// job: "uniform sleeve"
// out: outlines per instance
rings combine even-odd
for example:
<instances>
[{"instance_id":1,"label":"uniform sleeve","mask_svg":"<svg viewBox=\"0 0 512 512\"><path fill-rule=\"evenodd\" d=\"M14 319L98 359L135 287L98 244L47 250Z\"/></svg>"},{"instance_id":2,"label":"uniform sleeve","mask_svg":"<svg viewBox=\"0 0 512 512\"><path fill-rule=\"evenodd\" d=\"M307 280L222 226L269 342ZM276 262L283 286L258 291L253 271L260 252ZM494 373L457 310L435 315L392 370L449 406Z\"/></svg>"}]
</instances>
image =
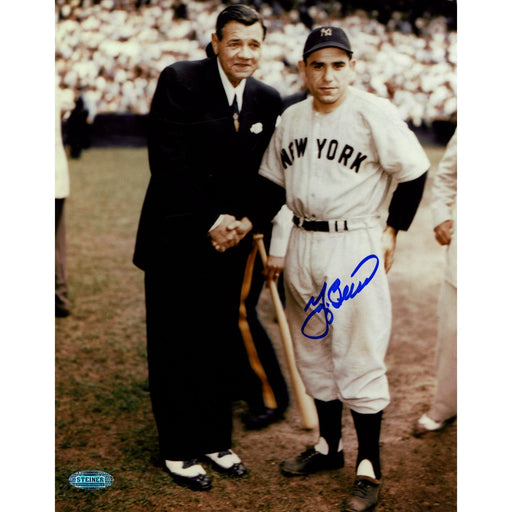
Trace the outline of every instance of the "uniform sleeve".
<instances>
[{"instance_id":1,"label":"uniform sleeve","mask_svg":"<svg viewBox=\"0 0 512 512\"><path fill-rule=\"evenodd\" d=\"M249 164L250 168L250 172L246 172L246 177L240 191L236 191L236 197L232 197L232 203L236 205L235 216L240 217L246 216L253 221L254 213L257 210L264 210L272 208L272 200L267 197L267 194L273 194L267 190L259 191L261 177L258 172L265 152L269 145L279 121L282 108L281 98L278 92L272 89L271 91L264 89L260 95L258 107L254 112L259 112L259 116L262 122L258 123L259 125L263 124L263 129L262 133L258 135L259 141L256 146L246 142L246 149L243 149L244 153L241 157L241 160L247 154L246 151L251 150L252 154ZM268 223L274 217L275 211L268 217L263 213L262 217L267 219ZM254 134L253 129L258 124L251 126L250 131ZM259 225L258 216L255 220ZM277 210L281 206L282 202L278 205Z\"/></svg>"},{"instance_id":2,"label":"uniform sleeve","mask_svg":"<svg viewBox=\"0 0 512 512\"><path fill-rule=\"evenodd\" d=\"M389 215L386 223L397 230L407 231L409 228L414 218L421 200L427 176L427 171L419 177L410 181L399 183L393 195L389 208Z\"/></svg>"},{"instance_id":3,"label":"uniform sleeve","mask_svg":"<svg viewBox=\"0 0 512 512\"><path fill-rule=\"evenodd\" d=\"M248 217L252 222L255 232L264 233L269 224L286 201L286 193L283 187L264 177L258 174L255 186L256 193L254 198L259 198L259 200L252 201L248 209Z\"/></svg>"},{"instance_id":4,"label":"uniform sleeve","mask_svg":"<svg viewBox=\"0 0 512 512\"><path fill-rule=\"evenodd\" d=\"M286 205L283 205L272 221L272 231L269 252L270 256L280 257L284 257L286 254L291 229L293 224L292 221L293 214Z\"/></svg>"},{"instance_id":5,"label":"uniform sleeve","mask_svg":"<svg viewBox=\"0 0 512 512\"><path fill-rule=\"evenodd\" d=\"M259 171L260 175L280 186L285 188L285 178L280 156L281 148L283 119L276 128L268 146L263 156Z\"/></svg>"},{"instance_id":6,"label":"uniform sleeve","mask_svg":"<svg viewBox=\"0 0 512 512\"><path fill-rule=\"evenodd\" d=\"M282 169L280 160L277 155L281 136L281 122L276 128L264 153L260 166L255 185L256 192L255 197L261 198L252 208L252 212L248 215L250 219L255 227L255 231L263 232L265 227L276 215L286 200L285 184L284 173ZM262 208L262 202L266 205Z\"/></svg>"},{"instance_id":7,"label":"uniform sleeve","mask_svg":"<svg viewBox=\"0 0 512 512\"><path fill-rule=\"evenodd\" d=\"M446 220L454 219L453 208L455 203L457 190L457 129L450 140L436 172L433 177L431 209L432 213L434 228Z\"/></svg>"},{"instance_id":8,"label":"uniform sleeve","mask_svg":"<svg viewBox=\"0 0 512 512\"><path fill-rule=\"evenodd\" d=\"M381 108L372 110L368 116L375 146L383 169L399 183L413 180L419 177L429 169L430 163L423 149L416 136L399 116L398 111L393 105L386 100L382 100Z\"/></svg>"}]
</instances>

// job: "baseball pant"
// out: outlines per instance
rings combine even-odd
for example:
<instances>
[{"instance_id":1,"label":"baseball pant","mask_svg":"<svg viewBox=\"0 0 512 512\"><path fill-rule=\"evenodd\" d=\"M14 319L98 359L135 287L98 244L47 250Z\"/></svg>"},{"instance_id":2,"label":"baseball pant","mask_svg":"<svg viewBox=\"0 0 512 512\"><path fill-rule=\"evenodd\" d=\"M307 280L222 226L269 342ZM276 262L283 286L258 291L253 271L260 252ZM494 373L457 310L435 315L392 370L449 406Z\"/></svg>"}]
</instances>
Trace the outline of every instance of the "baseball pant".
<instances>
[{"instance_id":1,"label":"baseball pant","mask_svg":"<svg viewBox=\"0 0 512 512\"><path fill-rule=\"evenodd\" d=\"M67 280L66 243L65 216L65 199L55 199L55 302L57 307L69 309L70 305L68 297Z\"/></svg>"},{"instance_id":2,"label":"baseball pant","mask_svg":"<svg viewBox=\"0 0 512 512\"><path fill-rule=\"evenodd\" d=\"M428 415L433 421L442 422L457 415L457 288L447 281L443 281L438 304L438 336L436 354L436 365L437 375L436 388L432 405Z\"/></svg>"},{"instance_id":3,"label":"baseball pant","mask_svg":"<svg viewBox=\"0 0 512 512\"><path fill-rule=\"evenodd\" d=\"M314 398L326 402L337 399L343 401L351 409L362 414L374 414L384 409L390 400L384 360L389 341L391 326L391 300L383 262L381 242L382 227L374 227L336 233L309 231L293 227L285 263L285 281L288 319L295 349L297 365L308 394ZM352 298L340 302L344 287L364 281L375 270L377 257L378 265L373 276L366 286ZM325 284L327 291L335 285L338 278L339 284L332 293L325 292L325 308L319 299ZM372 254L371 259L356 272L357 265ZM319 312L306 319L315 307ZM311 300L316 301L316 306L307 306Z\"/></svg>"}]
</instances>

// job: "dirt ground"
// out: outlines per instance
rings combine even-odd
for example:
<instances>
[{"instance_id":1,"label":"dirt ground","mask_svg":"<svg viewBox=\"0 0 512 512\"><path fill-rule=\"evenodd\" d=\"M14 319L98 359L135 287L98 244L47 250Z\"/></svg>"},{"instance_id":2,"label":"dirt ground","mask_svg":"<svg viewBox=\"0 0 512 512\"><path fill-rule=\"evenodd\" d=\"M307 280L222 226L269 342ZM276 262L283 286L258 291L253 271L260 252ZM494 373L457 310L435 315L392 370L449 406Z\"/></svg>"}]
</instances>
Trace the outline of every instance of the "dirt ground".
<instances>
[{"instance_id":1,"label":"dirt ground","mask_svg":"<svg viewBox=\"0 0 512 512\"><path fill-rule=\"evenodd\" d=\"M394 266L389 276L393 305L393 327L387 362L392 401L384 413L381 441L384 482L378 512L400 512L455 511L457 495L456 461L457 447L457 424L450 425L444 432L417 439L411 436L411 428L415 420L427 409L434 386L434 350L436 339L436 308L443 267L443 253L433 239L429 211L424 207L429 203L430 186L425 195L423 205L409 232L400 234ZM286 422L270 427L265 441L261 438L262 434L248 434L259 438L254 440L254 455L261 453L270 454L269 462L276 482L269 490L278 501L282 486L287 488L289 508L275 509L325 512L339 510L341 502L352 482L357 447L351 414L343 413L343 434L346 457L346 468L330 474L324 474L295 479L288 479L279 475L278 464L283 459L300 452L305 441L316 442L317 432L301 431L301 423L297 410L293 409ZM267 297L261 304L262 316L274 338L280 340L275 323L271 304Z\"/></svg>"},{"instance_id":2,"label":"dirt ground","mask_svg":"<svg viewBox=\"0 0 512 512\"><path fill-rule=\"evenodd\" d=\"M279 473L279 462L302 451L306 444L315 442L317 432L303 429L294 399L285 419L261 431L245 431L240 420L242 405L234 407L234 448L249 468L250 476L242 481L234 481L212 472L214 486L210 492L198 493L176 486L159 465L156 433L146 388L142 275L131 269L128 279L121 271L119 262L106 259L104 264L111 267L102 274L98 270L89 295L80 298L80 308L73 317L57 320L56 332L56 511L105 511L247 512L261 511L284 512L333 512L339 510L353 480L357 446L351 415L344 413L343 434L346 457L346 468L332 472L289 479ZM444 253L434 240L429 209L430 179L422 204L410 231L399 235L395 263L389 275L393 304L393 327L387 362L392 401L384 414L381 441L382 449L383 483L378 512L454 512L457 508L457 422L443 431L418 440L411 435L411 426L427 408L434 388L434 358L436 338L436 307L443 271ZM102 470L114 475L114 486L104 490L86 491L72 488L66 480L73 472L88 469ZM278 328L268 292L264 291L260 304L261 319L269 330L285 368ZM94 288L107 279L113 282L120 297L113 296L105 308L98 305L99 292ZM86 157L73 168L75 189L83 182L93 179ZM116 316L106 313L110 306L130 312L130 320L118 325ZM80 222L88 223L78 203L69 222L78 229ZM86 240L84 244L102 243L108 250L109 238L104 234ZM129 251L133 240L127 237L120 249ZM442 150L433 150L434 161L438 160ZM71 271L86 273L73 263ZM119 220L123 224L132 222L132 217ZM80 243L71 239L71 251Z\"/></svg>"}]
</instances>

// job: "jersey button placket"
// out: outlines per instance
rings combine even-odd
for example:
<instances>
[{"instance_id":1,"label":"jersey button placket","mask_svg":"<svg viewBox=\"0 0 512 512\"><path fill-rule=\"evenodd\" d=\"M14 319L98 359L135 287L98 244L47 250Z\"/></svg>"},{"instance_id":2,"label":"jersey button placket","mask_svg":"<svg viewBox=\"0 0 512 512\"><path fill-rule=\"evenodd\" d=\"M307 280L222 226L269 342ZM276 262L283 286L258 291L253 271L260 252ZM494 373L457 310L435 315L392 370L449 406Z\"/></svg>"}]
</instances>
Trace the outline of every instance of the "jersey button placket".
<instances>
[{"instance_id":1,"label":"jersey button placket","mask_svg":"<svg viewBox=\"0 0 512 512\"><path fill-rule=\"evenodd\" d=\"M312 145L309 157L309 163L308 161L309 168L307 172L308 176L308 187L309 195L308 211L311 219L317 219L317 214L312 212L318 212L317 195L315 191L317 182L320 178L320 173L318 167L318 161L315 160L315 154L318 136L321 126L321 115L317 112L313 111L312 129Z\"/></svg>"}]
</instances>

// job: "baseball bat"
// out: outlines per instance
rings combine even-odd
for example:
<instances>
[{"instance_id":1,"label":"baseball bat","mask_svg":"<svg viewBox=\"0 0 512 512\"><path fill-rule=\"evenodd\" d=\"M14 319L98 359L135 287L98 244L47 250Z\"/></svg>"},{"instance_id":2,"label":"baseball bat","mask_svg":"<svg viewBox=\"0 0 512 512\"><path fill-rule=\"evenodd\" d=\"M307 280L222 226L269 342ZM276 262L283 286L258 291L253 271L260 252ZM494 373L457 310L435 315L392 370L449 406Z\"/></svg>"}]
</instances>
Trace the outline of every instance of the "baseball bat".
<instances>
[{"instance_id":1,"label":"baseball bat","mask_svg":"<svg viewBox=\"0 0 512 512\"><path fill-rule=\"evenodd\" d=\"M277 404L273 390L268 381L267 376L259 358L254 342L247 317L247 311L245 303L250 291L251 286L255 260L257 255L257 250L255 245L248 257L244 274L241 292L239 311L239 327L246 350L251 368L261 381L263 399L266 407L273 409L277 409Z\"/></svg>"},{"instance_id":2,"label":"baseball bat","mask_svg":"<svg viewBox=\"0 0 512 512\"><path fill-rule=\"evenodd\" d=\"M318 419L313 399L306 393L305 388L296 366L292 340L286 316L279 295L276 282L272 280L268 280L268 284L278 323L286 359L294 392L303 424L306 429L310 430L318 427ZM264 266L267 262L267 256L262 234L257 234L253 236Z\"/></svg>"}]
</instances>

